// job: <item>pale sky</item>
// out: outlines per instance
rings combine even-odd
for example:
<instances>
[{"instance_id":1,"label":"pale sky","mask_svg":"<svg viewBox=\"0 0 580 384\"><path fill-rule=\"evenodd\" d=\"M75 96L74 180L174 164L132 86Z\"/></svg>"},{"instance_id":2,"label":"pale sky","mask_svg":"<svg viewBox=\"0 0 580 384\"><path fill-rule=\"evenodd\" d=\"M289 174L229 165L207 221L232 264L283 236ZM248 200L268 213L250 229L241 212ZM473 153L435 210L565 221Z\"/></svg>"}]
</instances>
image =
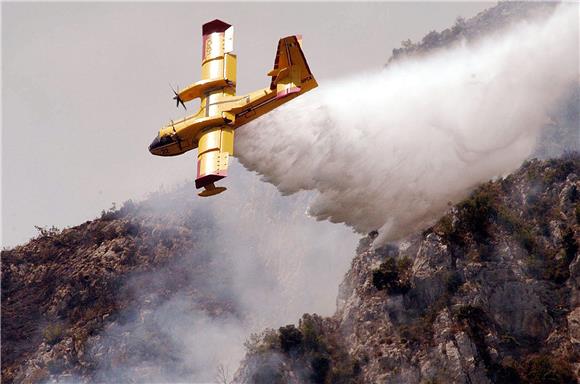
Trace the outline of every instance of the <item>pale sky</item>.
<instances>
[{"instance_id":1,"label":"pale sky","mask_svg":"<svg viewBox=\"0 0 580 384\"><path fill-rule=\"evenodd\" d=\"M458 16L469 18L494 3L457 2L445 3L424 2L416 3L49 3L3 3L2 7L2 246L12 246L24 242L37 233L33 225L63 227L76 225L96 217L113 202L142 198L162 185L168 187L177 182L195 178L195 151L173 158L154 157L146 149L159 129L171 119L183 117L185 111L176 109L169 84L183 87L200 79L201 24L217 18L235 26L235 52L238 56L237 93L246 93L270 84L266 74L272 67L278 38L302 33L306 58L321 87L329 80L379 68L385 64L393 49L407 38L417 41L431 30L442 30L452 25ZM248 172L238 167L235 172ZM192 190L192 199L198 198Z\"/></svg>"}]
</instances>

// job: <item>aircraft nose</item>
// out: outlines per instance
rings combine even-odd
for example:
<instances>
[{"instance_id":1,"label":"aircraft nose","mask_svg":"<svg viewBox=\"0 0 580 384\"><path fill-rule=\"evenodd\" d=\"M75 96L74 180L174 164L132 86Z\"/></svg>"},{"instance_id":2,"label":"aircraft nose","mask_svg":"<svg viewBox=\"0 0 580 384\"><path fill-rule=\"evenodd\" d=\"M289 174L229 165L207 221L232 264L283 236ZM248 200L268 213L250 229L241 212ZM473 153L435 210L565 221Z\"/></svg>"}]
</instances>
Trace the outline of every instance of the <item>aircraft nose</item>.
<instances>
[{"instance_id":1,"label":"aircraft nose","mask_svg":"<svg viewBox=\"0 0 580 384\"><path fill-rule=\"evenodd\" d=\"M148 148L149 148L150 153L154 154L155 149L159 147L161 144L160 136L158 135L157 135Z\"/></svg>"}]
</instances>

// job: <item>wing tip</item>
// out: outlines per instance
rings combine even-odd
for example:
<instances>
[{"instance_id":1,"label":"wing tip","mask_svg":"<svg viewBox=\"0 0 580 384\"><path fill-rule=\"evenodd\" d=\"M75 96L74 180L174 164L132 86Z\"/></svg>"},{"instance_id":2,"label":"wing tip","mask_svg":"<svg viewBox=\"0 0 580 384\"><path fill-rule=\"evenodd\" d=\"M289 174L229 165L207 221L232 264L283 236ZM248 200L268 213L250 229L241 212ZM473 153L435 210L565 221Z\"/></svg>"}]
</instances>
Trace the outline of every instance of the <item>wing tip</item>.
<instances>
[{"instance_id":1,"label":"wing tip","mask_svg":"<svg viewBox=\"0 0 580 384\"><path fill-rule=\"evenodd\" d=\"M218 32L218 33L222 33L226 31L227 29L231 27L231 25L223 21L218 19L215 19L211 21L204 24L203 23L202 30L202 34L205 35Z\"/></svg>"}]
</instances>

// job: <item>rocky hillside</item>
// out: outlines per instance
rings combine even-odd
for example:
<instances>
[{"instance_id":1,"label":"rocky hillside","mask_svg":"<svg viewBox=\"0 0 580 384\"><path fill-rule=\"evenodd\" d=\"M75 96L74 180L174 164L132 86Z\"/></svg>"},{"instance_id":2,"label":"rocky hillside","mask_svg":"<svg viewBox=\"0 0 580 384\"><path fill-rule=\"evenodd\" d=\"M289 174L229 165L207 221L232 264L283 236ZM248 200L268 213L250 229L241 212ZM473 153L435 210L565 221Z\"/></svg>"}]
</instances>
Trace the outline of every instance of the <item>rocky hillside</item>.
<instances>
[{"instance_id":1,"label":"rocky hillside","mask_svg":"<svg viewBox=\"0 0 580 384\"><path fill-rule=\"evenodd\" d=\"M217 273L203 245L213 231L211 216L189 204L181 204L194 188L189 185L180 193L158 196L138 205L128 202L120 209L103 212L101 218L61 231L54 229L40 229L39 236L28 243L2 252L2 383L39 383L51 378L70 379L74 382L95 380L112 382L125 381L142 375L153 378L157 373L168 379L172 376L163 372L139 372L150 361L160 371L172 367L176 370L180 352L160 329L155 310L174 297L177 293L209 317L237 316L237 309L230 297L224 275ZM173 372L177 377L184 372ZM115 369L122 366L124 371Z\"/></svg>"},{"instance_id":2,"label":"rocky hillside","mask_svg":"<svg viewBox=\"0 0 580 384\"><path fill-rule=\"evenodd\" d=\"M23 245L2 251L2 383L145 383L188 382L203 383L230 378L244 354L244 340L250 332L298 318L300 314L326 306L327 313L331 313L338 283L352 257L357 237L347 229L313 221L304 215L305 200L300 197L282 197L275 188L250 177L236 179L236 190L212 200L192 198L195 187L189 182L170 191L157 193L141 203L127 203L121 208L104 211L100 218L63 230L41 228L38 237ZM333 259L335 265L330 269L321 254Z\"/></svg>"},{"instance_id":3,"label":"rocky hillside","mask_svg":"<svg viewBox=\"0 0 580 384\"><path fill-rule=\"evenodd\" d=\"M570 155L559 160L525 162L519 171L505 178L482 185L466 200L455 206L433 226L422 233L376 249L371 246L376 233L372 233L362 240L350 269L341 285L336 314L331 319L306 314L297 326L289 325L257 335L247 343L248 354L235 380L242 383L576 383L580 367L580 155Z\"/></svg>"}]
</instances>

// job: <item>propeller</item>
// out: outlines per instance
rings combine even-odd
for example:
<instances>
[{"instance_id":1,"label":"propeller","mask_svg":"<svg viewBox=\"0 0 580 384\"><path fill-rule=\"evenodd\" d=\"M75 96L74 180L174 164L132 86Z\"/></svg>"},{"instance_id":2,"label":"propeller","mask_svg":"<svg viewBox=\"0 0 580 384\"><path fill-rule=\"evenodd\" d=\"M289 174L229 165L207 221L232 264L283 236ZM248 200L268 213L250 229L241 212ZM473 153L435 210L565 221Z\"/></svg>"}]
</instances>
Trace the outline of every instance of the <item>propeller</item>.
<instances>
[{"instance_id":1,"label":"propeller","mask_svg":"<svg viewBox=\"0 0 580 384\"><path fill-rule=\"evenodd\" d=\"M180 97L178 92L171 86L171 83L170 86L175 96L174 95L173 99L176 100L176 107L179 107L180 103L184 108L186 111L187 109L183 101ZM179 88L178 89L179 91Z\"/></svg>"}]
</instances>

